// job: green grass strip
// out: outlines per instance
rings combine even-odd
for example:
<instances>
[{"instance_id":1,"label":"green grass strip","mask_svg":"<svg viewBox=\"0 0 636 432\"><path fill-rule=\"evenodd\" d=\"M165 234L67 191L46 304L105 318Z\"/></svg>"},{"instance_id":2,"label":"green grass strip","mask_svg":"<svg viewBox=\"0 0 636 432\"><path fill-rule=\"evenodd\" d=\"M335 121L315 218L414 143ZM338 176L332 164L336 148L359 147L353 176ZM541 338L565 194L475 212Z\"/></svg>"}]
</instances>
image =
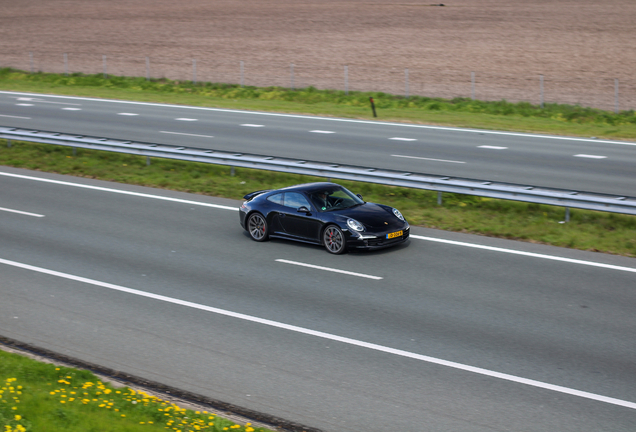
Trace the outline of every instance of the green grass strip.
<instances>
[{"instance_id":1,"label":"green grass strip","mask_svg":"<svg viewBox=\"0 0 636 432\"><path fill-rule=\"evenodd\" d=\"M252 427L249 423L241 425L208 412L185 409L151 395L125 387L118 388L100 381L98 377L87 371L40 362L24 356L0 350L0 427L3 432L62 432L115 431L119 432L156 431L179 431L184 432L197 431L220 432L225 431L248 432L267 432L267 429Z\"/></svg>"},{"instance_id":2,"label":"green grass strip","mask_svg":"<svg viewBox=\"0 0 636 432\"><path fill-rule=\"evenodd\" d=\"M367 201L383 203L398 208L413 225L552 245L636 257L636 216L572 209L570 223L564 223L565 208L447 193L443 195L443 206L437 206L437 192L356 182L338 181L356 193L361 193ZM15 142L8 147L6 141L0 140L0 165L16 167L186 192L240 200L244 194L267 187L275 188L324 179L313 177L239 168L231 175L231 167L164 159L152 159L148 167L145 157L114 153L79 149L74 153L71 148L51 145Z\"/></svg>"},{"instance_id":3,"label":"green grass strip","mask_svg":"<svg viewBox=\"0 0 636 432\"><path fill-rule=\"evenodd\" d=\"M348 92L333 90L318 90L312 87L293 90L280 87L257 87L218 83L181 81L132 77L75 74L29 73L9 68L0 69L0 90L6 90L58 94L200 106L282 112L289 112L352 118L373 119L369 97L374 98L379 120L396 121L498 130L543 133L617 139L636 139L636 114L633 109L617 113L576 105L546 103L543 108L527 102L511 103L504 100L488 102L463 98L446 99L417 96L406 97L376 92Z\"/></svg>"}]
</instances>

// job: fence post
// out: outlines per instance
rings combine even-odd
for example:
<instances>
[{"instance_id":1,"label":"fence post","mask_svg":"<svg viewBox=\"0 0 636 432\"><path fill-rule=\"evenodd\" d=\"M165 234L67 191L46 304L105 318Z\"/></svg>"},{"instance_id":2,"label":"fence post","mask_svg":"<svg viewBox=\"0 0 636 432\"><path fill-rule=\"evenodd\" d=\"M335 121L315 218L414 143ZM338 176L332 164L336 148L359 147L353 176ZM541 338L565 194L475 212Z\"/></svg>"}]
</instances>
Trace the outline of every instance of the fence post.
<instances>
[{"instance_id":1,"label":"fence post","mask_svg":"<svg viewBox=\"0 0 636 432\"><path fill-rule=\"evenodd\" d=\"M193 59L193 82L195 85L197 81L196 70L196 59Z\"/></svg>"},{"instance_id":2,"label":"fence post","mask_svg":"<svg viewBox=\"0 0 636 432\"><path fill-rule=\"evenodd\" d=\"M540 75L540 108L543 109L544 107L544 76L542 75Z\"/></svg>"},{"instance_id":3,"label":"fence post","mask_svg":"<svg viewBox=\"0 0 636 432\"><path fill-rule=\"evenodd\" d=\"M618 114L619 112L619 83L618 79L615 79L615 113Z\"/></svg>"},{"instance_id":4,"label":"fence post","mask_svg":"<svg viewBox=\"0 0 636 432\"><path fill-rule=\"evenodd\" d=\"M407 67L405 70L405 97L408 98L409 98L409 70Z\"/></svg>"},{"instance_id":5,"label":"fence post","mask_svg":"<svg viewBox=\"0 0 636 432\"><path fill-rule=\"evenodd\" d=\"M31 73L32 75L34 72L34 68L33 53L31 52L29 52L30 63L30 67Z\"/></svg>"},{"instance_id":6,"label":"fence post","mask_svg":"<svg viewBox=\"0 0 636 432\"><path fill-rule=\"evenodd\" d=\"M240 61L240 84L242 88L244 85L244 62L242 61Z\"/></svg>"},{"instance_id":7,"label":"fence post","mask_svg":"<svg viewBox=\"0 0 636 432\"><path fill-rule=\"evenodd\" d=\"M475 72L471 72L471 99L474 100L475 100Z\"/></svg>"},{"instance_id":8,"label":"fence post","mask_svg":"<svg viewBox=\"0 0 636 432\"><path fill-rule=\"evenodd\" d=\"M146 56L146 78L148 82L150 80L149 63L149 58L150 57Z\"/></svg>"},{"instance_id":9,"label":"fence post","mask_svg":"<svg viewBox=\"0 0 636 432\"><path fill-rule=\"evenodd\" d=\"M291 90L293 91L295 90L294 85L294 64L291 64L290 67L290 72L291 86Z\"/></svg>"},{"instance_id":10,"label":"fence post","mask_svg":"<svg viewBox=\"0 0 636 432\"><path fill-rule=\"evenodd\" d=\"M438 191L437 200L437 205L442 205L442 192L440 191Z\"/></svg>"},{"instance_id":11,"label":"fence post","mask_svg":"<svg viewBox=\"0 0 636 432\"><path fill-rule=\"evenodd\" d=\"M348 66L344 66L345 84L345 95L348 95Z\"/></svg>"},{"instance_id":12,"label":"fence post","mask_svg":"<svg viewBox=\"0 0 636 432\"><path fill-rule=\"evenodd\" d=\"M67 53L64 53L64 62L65 72L65 76L68 76L68 57Z\"/></svg>"},{"instance_id":13,"label":"fence post","mask_svg":"<svg viewBox=\"0 0 636 432\"><path fill-rule=\"evenodd\" d=\"M107 79L107 59L106 55L103 55L103 73L104 79Z\"/></svg>"}]
</instances>

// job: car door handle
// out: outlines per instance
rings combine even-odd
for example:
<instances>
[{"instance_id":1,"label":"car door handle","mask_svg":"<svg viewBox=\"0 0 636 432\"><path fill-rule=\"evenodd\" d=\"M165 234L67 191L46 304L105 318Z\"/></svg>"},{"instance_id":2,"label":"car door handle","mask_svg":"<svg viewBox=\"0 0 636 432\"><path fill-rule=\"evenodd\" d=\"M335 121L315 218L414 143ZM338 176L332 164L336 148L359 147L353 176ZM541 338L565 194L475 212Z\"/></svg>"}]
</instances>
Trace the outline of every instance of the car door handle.
<instances>
[{"instance_id":1,"label":"car door handle","mask_svg":"<svg viewBox=\"0 0 636 432\"><path fill-rule=\"evenodd\" d=\"M279 217L283 218L287 215L284 213L280 213L279 211Z\"/></svg>"}]
</instances>

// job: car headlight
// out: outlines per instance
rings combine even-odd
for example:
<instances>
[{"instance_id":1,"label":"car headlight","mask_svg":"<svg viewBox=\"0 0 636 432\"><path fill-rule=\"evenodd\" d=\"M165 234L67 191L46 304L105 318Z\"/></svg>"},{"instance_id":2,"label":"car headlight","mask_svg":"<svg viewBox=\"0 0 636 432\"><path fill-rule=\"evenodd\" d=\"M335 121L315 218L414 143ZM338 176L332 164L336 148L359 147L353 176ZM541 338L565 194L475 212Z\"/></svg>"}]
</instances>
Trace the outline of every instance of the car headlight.
<instances>
[{"instance_id":1,"label":"car headlight","mask_svg":"<svg viewBox=\"0 0 636 432\"><path fill-rule=\"evenodd\" d=\"M405 220L403 216L400 211L394 208L393 209L393 214L398 218L403 221Z\"/></svg>"},{"instance_id":2,"label":"car headlight","mask_svg":"<svg viewBox=\"0 0 636 432\"><path fill-rule=\"evenodd\" d=\"M349 218L347 221L347 224L351 229L359 232L364 231L364 227L361 223L354 219Z\"/></svg>"}]
</instances>

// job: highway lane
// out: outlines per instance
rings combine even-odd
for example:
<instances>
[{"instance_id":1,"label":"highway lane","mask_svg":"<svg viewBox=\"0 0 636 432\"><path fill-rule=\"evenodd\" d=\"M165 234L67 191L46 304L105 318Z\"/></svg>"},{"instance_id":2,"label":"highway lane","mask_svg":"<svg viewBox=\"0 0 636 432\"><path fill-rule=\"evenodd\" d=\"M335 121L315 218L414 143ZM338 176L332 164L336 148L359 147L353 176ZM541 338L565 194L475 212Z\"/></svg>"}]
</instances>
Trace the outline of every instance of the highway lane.
<instances>
[{"instance_id":1,"label":"highway lane","mask_svg":"<svg viewBox=\"0 0 636 432\"><path fill-rule=\"evenodd\" d=\"M632 431L636 423L636 375L635 260L627 258L415 228L409 245L380 252L331 256L320 248L275 240L262 244L252 242L239 228L236 201L4 168L0 172L23 175L27 178L0 175L0 208L0 230L0 320L0 334L86 360L329 431L379 430L528 431ZM377 280L290 264L279 259L382 277ZM99 189L37 181L33 177L103 188ZM561 257L577 261L558 261L549 257ZM549 389L536 383L562 386ZM511 254L510 249L531 255ZM575 396L575 390L591 393Z\"/></svg>"},{"instance_id":2,"label":"highway lane","mask_svg":"<svg viewBox=\"0 0 636 432\"><path fill-rule=\"evenodd\" d=\"M633 195L636 188L636 143L562 137L546 137L534 135L433 127L418 125L239 111L51 96L0 92L0 125L50 130L231 151L236 151L330 162L336 162L425 173L615 194Z\"/></svg>"}]
</instances>

